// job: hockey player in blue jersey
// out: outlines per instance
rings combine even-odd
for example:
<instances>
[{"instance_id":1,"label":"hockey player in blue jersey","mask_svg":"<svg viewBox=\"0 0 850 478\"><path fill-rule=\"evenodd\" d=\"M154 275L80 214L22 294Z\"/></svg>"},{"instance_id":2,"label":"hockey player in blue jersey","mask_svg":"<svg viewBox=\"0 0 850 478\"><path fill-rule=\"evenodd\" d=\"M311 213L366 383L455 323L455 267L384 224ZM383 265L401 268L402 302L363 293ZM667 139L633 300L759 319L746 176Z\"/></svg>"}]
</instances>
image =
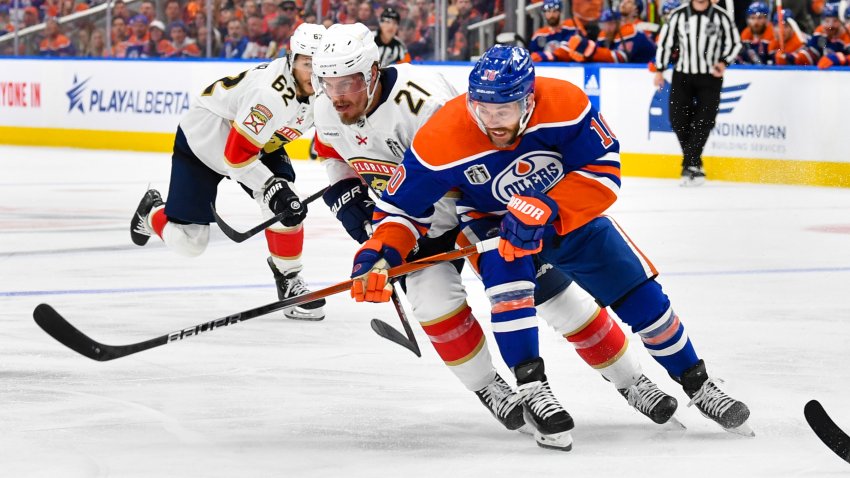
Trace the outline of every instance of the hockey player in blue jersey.
<instances>
[{"instance_id":1,"label":"hockey player in blue jersey","mask_svg":"<svg viewBox=\"0 0 850 478\"><path fill-rule=\"evenodd\" d=\"M521 385L537 384L523 406L542 435L548 425L558 425L562 409L548 390L542 360L535 354L536 327L529 319L534 310L523 283L534 283L534 268L526 265L532 253L569 275L603 305L609 306L640 336L647 350L680 385L700 412L729 431L750 435L748 406L723 392L715 379L709 377L680 320L658 282L656 269L612 219L601 214L616 200L620 185L619 143L604 120L580 89L563 80L536 78L527 50L497 44L485 53L471 72L469 92L450 101L419 130L376 207L373 247L361 249L354 258L352 296L367 301L387 301L386 268L399 264L427 228L434 201L453 187L463 195L457 206L468 214L498 217L498 227L487 234L500 236L499 256L508 264L490 278L482 276L485 285L504 283L511 285L489 295L493 311L505 309L511 313L499 318L499 330L508 335L496 340Z\"/></svg>"}]
</instances>

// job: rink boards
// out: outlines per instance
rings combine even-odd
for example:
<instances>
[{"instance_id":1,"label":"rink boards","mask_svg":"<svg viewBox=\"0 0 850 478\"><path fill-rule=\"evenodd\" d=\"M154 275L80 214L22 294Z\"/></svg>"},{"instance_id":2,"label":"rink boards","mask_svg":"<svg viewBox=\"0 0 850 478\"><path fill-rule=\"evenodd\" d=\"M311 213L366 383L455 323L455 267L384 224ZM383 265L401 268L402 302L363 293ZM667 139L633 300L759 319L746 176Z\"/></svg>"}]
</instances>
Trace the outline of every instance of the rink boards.
<instances>
[{"instance_id":1,"label":"rink boards","mask_svg":"<svg viewBox=\"0 0 850 478\"><path fill-rule=\"evenodd\" d=\"M235 75L253 65L249 62L193 61L52 60L0 58L0 143L11 144L169 152L178 121L201 90L219 78ZM726 75L716 127L710 137L705 151L707 172L712 179L737 181L850 187L850 159L841 134L850 105L850 89L845 87L850 75L847 69L832 71L796 68L773 69L734 67ZM590 65L582 66L539 66L537 74L565 79L582 87L604 114L621 143L624 175L651 177L678 177L680 150L667 118L668 91L656 91L652 84L652 76L643 65ZM464 63L424 64L421 68L438 69L462 92L471 66ZM307 159L309 140L299 139L287 146L293 158Z\"/></svg>"}]
</instances>

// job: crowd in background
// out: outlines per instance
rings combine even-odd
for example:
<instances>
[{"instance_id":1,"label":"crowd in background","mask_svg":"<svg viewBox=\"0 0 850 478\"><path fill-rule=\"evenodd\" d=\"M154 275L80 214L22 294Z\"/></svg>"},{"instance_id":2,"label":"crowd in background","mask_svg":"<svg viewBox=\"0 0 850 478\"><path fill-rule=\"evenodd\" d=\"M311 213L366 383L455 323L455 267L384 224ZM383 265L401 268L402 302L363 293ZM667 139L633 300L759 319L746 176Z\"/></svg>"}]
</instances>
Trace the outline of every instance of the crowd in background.
<instances>
[{"instance_id":1,"label":"crowd in background","mask_svg":"<svg viewBox=\"0 0 850 478\"><path fill-rule=\"evenodd\" d=\"M44 28L33 41L20 42L18 55L136 58L188 58L205 57L262 59L279 57L286 51L291 34L301 22L318 23L317 6L322 11L322 24L361 22L376 32L379 45L395 44L400 53L388 56L390 61L433 60L438 14L433 0L215 0L211 36L207 31L206 3L201 0L147 0L125 3L121 0L113 2L111 14L111 38L106 39L105 15L82 15L77 19L60 25L56 19L101 5L103 0L17 0L0 0L0 39L16 30L44 23ZM576 0L563 4L560 0L536 0L543 6L532 14L543 16L543 28L528 36L527 45L537 61L647 62L654 53L654 38L666 14L680 5L680 0ZM820 0L784 0L783 37L779 39L778 17L772 4L743 0L720 0L720 5L732 10L745 46L738 62L760 64L822 64L825 57L833 65L847 65L850 45L850 8ZM447 15L447 60L468 60L488 45L478 45L478 36L468 26L503 12L503 0L449 0ZM0 55L14 55L12 42L0 42Z\"/></svg>"}]
</instances>

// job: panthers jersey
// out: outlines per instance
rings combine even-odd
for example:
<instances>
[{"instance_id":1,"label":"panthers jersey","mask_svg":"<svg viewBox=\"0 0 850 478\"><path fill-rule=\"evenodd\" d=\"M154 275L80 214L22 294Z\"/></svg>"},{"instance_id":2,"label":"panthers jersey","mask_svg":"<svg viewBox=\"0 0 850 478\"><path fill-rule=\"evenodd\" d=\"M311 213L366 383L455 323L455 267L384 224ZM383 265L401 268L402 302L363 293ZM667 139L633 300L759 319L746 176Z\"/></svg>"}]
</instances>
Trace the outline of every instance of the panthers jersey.
<instances>
[{"instance_id":1,"label":"panthers jersey","mask_svg":"<svg viewBox=\"0 0 850 478\"><path fill-rule=\"evenodd\" d=\"M495 148L466 111L466 95L451 100L420 130L376 206L374 219L377 223L375 238L395 247L404 255L418 235L430 227L427 221L435 200L455 187L459 192L458 211L472 220L486 215L504 215L510 198L532 189L546 193L559 204L559 212L553 226L559 234L567 234L598 216L616 200L620 185L619 143L601 116L591 105L587 96L577 87L563 80L538 77L535 82L535 108L525 131L514 144L506 148Z\"/></svg>"},{"instance_id":2,"label":"panthers jersey","mask_svg":"<svg viewBox=\"0 0 850 478\"><path fill-rule=\"evenodd\" d=\"M208 86L181 120L180 125L193 152L212 170L238 181L254 191L259 190L272 175L271 171L257 159L261 150L270 152L299 137L313 123L312 98L297 98L295 81L286 58L281 58L245 71L237 75L219 79Z\"/></svg>"},{"instance_id":3,"label":"panthers jersey","mask_svg":"<svg viewBox=\"0 0 850 478\"><path fill-rule=\"evenodd\" d=\"M323 94L318 96L315 103L316 151L319 156L326 158L325 163L331 185L350 177L360 177L369 187L375 197L380 195L409 147L418 129L439 109L450 99L456 96L456 92L440 73L429 72L409 64L399 64L381 70L381 96L374 99L378 105L370 114L355 124L347 125L342 123L329 97ZM439 229L433 235L438 235L451 228L444 218ZM453 204L440 203L447 208L451 207L450 221L455 222Z\"/></svg>"}]
</instances>

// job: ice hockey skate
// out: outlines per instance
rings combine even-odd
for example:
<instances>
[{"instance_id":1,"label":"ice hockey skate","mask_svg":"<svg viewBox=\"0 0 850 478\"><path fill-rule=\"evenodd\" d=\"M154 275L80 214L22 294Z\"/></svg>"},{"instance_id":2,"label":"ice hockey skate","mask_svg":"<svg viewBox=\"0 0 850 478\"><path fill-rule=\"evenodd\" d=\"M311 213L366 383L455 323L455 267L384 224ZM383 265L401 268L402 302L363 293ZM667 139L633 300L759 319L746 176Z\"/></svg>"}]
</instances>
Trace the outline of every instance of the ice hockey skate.
<instances>
[{"instance_id":1,"label":"ice hockey skate","mask_svg":"<svg viewBox=\"0 0 850 478\"><path fill-rule=\"evenodd\" d=\"M509 430L517 430L525 425L522 403L523 396L516 393L508 383L497 373L492 381L483 388L475 392L480 401L484 404L497 420Z\"/></svg>"},{"instance_id":2,"label":"ice hockey skate","mask_svg":"<svg viewBox=\"0 0 850 478\"><path fill-rule=\"evenodd\" d=\"M164 203L160 194L156 189L149 189L142 198L131 220L130 227L130 233L132 242L139 246L144 246L148 241L152 233L148 224L148 216L153 209L157 207L161 207Z\"/></svg>"},{"instance_id":3,"label":"ice hockey skate","mask_svg":"<svg viewBox=\"0 0 850 478\"><path fill-rule=\"evenodd\" d=\"M518 385L518 393L524 396L523 409L525 421L535 427L534 437L539 447L563 451L571 451L573 442L570 431L574 428L573 419L569 414L560 404L554 396L545 375L544 363L541 357L517 365L514 370Z\"/></svg>"},{"instance_id":4,"label":"ice hockey skate","mask_svg":"<svg viewBox=\"0 0 850 478\"><path fill-rule=\"evenodd\" d=\"M285 275L278 270L273 261L272 257L268 257L267 262L274 276L279 299L283 300L305 294L310 292L300 275L296 272ZM314 301L298 305L284 310L283 312L285 317L296 320L317 321L323 320L326 317L323 308L326 302L325 299L319 299Z\"/></svg>"},{"instance_id":5,"label":"ice hockey skate","mask_svg":"<svg viewBox=\"0 0 850 478\"><path fill-rule=\"evenodd\" d=\"M659 389L657 385L644 375L641 375L635 383L629 387L624 389L617 389L620 393L627 401L629 405L642 414L658 424L670 423L678 427L685 428L674 416L677 409L678 403L676 399Z\"/></svg>"},{"instance_id":6,"label":"ice hockey skate","mask_svg":"<svg viewBox=\"0 0 850 478\"><path fill-rule=\"evenodd\" d=\"M716 422L728 432L751 437L756 436L747 423L750 412L747 406L742 402L730 397L718 387L717 383L722 383L722 380L709 378L704 362L700 360L696 365L684 372L681 378L672 377L679 382L686 393L691 399L687 406L694 405L706 417Z\"/></svg>"},{"instance_id":7,"label":"ice hockey skate","mask_svg":"<svg viewBox=\"0 0 850 478\"><path fill-rule=\"evenodd\" d=\"M680 185L684 187L694 187L703 185L706 181L706 175L704 170L702 167L691 166L683 168L682 172Z\"/></svg>"}]
</instances>

